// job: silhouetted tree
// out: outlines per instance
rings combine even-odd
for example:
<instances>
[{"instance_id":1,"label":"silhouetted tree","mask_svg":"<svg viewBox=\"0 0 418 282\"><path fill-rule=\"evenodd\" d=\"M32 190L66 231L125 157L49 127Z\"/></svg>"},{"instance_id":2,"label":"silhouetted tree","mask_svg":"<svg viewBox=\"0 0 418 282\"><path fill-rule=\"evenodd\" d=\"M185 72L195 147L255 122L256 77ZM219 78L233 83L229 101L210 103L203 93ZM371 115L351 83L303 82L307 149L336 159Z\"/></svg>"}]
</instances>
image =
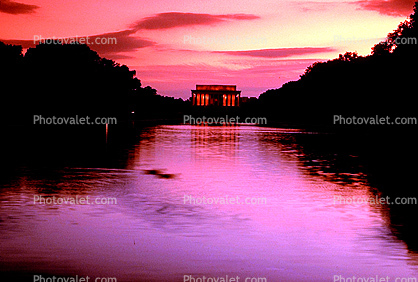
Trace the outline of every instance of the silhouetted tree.
<instances>
[{"instance_id":1,"label":"silhouetted tree","mask_svg":"<svg viewBox=\"0 0 418 282\"><path fill-rule=\"evenodd\" d=\"M385 41L379 43L372 48L372 55L379 55L386 54L387 52L391 53L402 52L407 52L412 54L417 52L412 52L412 50L416 50L416 46L412 46L415 44L398 44L404 40L413 39L418 40L418 36L416 20L417 14L418 2L416 2L414 6L414 13L410 15L409 19L405 20L406 21L400 23L397 28L392 32L388 34Z\"/></svg>"},{"instance_id":2,"label":"silhouetted tree","mask_svg":"<svg viewBox=\"0 0 418 282\"><path fill-rule=\"evenodd\" d=\"M127 66L119 64L111 60L101 57L86 45L78 44L62 44L58 41L47 44L40 44L33 48L29 48L23 57L22 47L9 45L0 42L1 97L4 108L2 112L9 119L2 119L7 124L32 124L33 115L53 116L71 116L80 115L93 117L118 117L118 122L129 121L136 117L147 119L146 113L152 114L154 118L170 116L173 111L178 111L177 107L182 108L185 104L182 99L176 100L158 95L156 90L148 86L142 89L140 80L135 77L135 71L131 71ZM131 112L137 109L135 117ZM152 112L147 109L154 108Z\"/></svg>"},{"instance_id":3,"label":"silhouetted tree","mask_svg":"<svg viewBox=\"0 0 418 282\"><path fill-rule=\"evenodd\" d=\"M16 113L21 111L22 97L17 94L21 92L18 90L24 82L23 76L24 72L22 67L23 61L22 47L20 46L7 45L0 41L0 113L0 118L2 123L11 124L16 124L20 122L15 116Z\"/></svg>"},{"instance_id":4,"label":"silhouetted tree","mask_svg":"<svg viewBox=\"0 0 418 282\"><path fill-rule=\"evenodd\" d=\"M371 55L363 57L354 52L347 52L336 59L325 62L316 62L307 68L298 81L285 83L281 88L267 91L259 96L260 107L264 109L270 120L316 125L333 125L333 115L366 116L378 115L385 116L416 116L416 110L414 104L417 87L416 83L418 59L417 61L417 44L397 44L401 38L418 38L416 23L417 2L414 8L414 14L406 21L400 24L396 30L388 35L387 39L374 46Z\"/></svg>"}]
</instances>

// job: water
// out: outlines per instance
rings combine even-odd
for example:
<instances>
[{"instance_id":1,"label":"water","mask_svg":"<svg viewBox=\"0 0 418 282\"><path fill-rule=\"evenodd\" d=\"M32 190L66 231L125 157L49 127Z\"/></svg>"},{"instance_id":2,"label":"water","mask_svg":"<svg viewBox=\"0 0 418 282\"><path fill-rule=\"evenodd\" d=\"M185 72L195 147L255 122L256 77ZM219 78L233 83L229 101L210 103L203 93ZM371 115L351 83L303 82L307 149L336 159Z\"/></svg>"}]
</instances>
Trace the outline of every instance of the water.
<instances>
[{"instance_id":1,"label":"water","mask_svg":"<svg viewBox=\"0 0 418 282\"><path fill-rule=\"evenodd\" d=\"M120 142L112 142L112 129L109 130L108 142L85 147L75 146L36 147L27 140L16 146L22 151L6 161L0 194L0 272L9 280L33 281L33 275L115 277L119 281L183 281L185 274L194 277L240 277L265 278L269 281L334 281L334 276L349 277L390 277L393 282L396 277L415 277L418 273L418 256L411 240L403 239L402 229L394 227L393 218L400 215L385 205L335 203L335 197L374 197L380 193L370 182L361 155L356 148L347 148L332 142L334 136L301 130L265 128L246 126L231 127L157 126L141 130L136 137ZM40 204L33 201L36 196L63 198L78 197L116 199L117 203L104 205L90 204ZM255 204L196 204L189 201L191 197L198 201L204 197L211 200L235 198L265 201Z\"/></svg>"}]
</instances>

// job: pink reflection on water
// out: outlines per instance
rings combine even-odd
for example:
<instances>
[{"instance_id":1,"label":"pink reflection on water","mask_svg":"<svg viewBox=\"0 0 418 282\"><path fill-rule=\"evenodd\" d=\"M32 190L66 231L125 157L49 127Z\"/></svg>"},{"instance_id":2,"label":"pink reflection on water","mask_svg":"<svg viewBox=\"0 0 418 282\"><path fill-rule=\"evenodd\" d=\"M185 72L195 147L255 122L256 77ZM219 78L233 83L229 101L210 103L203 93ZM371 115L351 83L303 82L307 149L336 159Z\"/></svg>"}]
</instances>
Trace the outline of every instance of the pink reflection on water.
<instances>
[{"instance_id":1,"label":"pink reflection on water","mask_svg":"<svg viewBox=\"0 0 418 282\"><path fill-rule=\"evenodd\" d=\"M95 276L117 277L119 281L182 281L183 275L207 276L237 275L241 277L267 277L269 281L330 281L334 275L353 276L411 276L417 272L417 254L409 253L405 245L391 235L387 227L384 207L372 206L366 203L352 205L334 204L334 196L371 197L372 193L363 177L357 174L348 175L353 181L347 184L327 181L325 170L315 175L307 174L300 160L302 152L294 134L307 134L302 131L252 127L239 127L159 126L144 131L139 143L130 149L126 169L68 168L60 172L57 182L62 189L58 194L79 193L94 196L110 196L118 198L118 205L98 206L39 206L31 203L31 196L52 179L21 178L16 191L2 194L1 218L13 217L2 223L5 227L0 245L3 254L2 267L17 271L23 267L29 272L68 275L73 274ZM197 204L185 201L185 197L204 198L266 198L266 204ZM158 174L174 174L174 178L161 178ZM75 192L69 190L77 185Z\"/></svg>"}]
</instances>

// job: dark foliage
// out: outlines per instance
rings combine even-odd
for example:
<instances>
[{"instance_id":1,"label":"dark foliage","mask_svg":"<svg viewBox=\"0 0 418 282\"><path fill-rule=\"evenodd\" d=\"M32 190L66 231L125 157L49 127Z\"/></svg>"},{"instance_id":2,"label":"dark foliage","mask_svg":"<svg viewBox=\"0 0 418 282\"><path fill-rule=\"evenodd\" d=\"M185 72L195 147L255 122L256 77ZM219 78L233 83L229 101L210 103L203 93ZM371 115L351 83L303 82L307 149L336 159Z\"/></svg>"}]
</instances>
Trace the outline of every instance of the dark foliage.
<instances>
[{"instance_id":1,"label":"dark foliage","mask_svg":"<svg viewBox=\"0 0 418 282\"><path fill-rule=\"evenodd\" d=\"M316 125L333 125L333 115L358 116L415 116L415 98L417 91L416 76L417 78L418 49L416 44L396 44L407 38L418 38L416 21L417 7L417 2L410 19L400 24L394 32L389 34L386 40L372 47L372 54L364 57L358 56L356 52L348 52L336 59L325 62L317 62L307 68L299 80L286 83L281 88L267 91L260 95L259 101L260 107L264 109L271 120Z\"/></svg>"},{"instance_id":2,"label":"dark foliage","mask_svg":"<svg viewBox=\"0 0 418 282\"><path fill-rule=\"evenodd\" d=\"M183 100L157 95L156 90L148 86L143 88L139 79L134 77L136 71L131 71L127 66L119 64L111 60L101 57L86 45L76 44L40 44L33 48L28 49L25 55L22 54L22 47L9 45L0 42L0 67L1 91L3 122L10 125L32 124L33 115L52 116L73 116L78 115L94 117L116 117L119 123L129 121L135 118L168 116L172 117L175 113L175 107L180 108L186 104Z\"/></svg>"}]
</instances>

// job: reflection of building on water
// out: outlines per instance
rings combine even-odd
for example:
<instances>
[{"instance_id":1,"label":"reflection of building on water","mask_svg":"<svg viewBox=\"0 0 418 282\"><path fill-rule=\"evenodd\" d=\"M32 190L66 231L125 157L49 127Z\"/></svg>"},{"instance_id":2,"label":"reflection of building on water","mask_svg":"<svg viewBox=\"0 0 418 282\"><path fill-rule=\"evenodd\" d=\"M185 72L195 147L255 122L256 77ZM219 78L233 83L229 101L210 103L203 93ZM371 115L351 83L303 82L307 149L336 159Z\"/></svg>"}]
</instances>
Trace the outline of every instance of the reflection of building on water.
<instances>
[{"instance_id":1,"label":"reflection of building on water","mask_svg":"<svg viewBox=\"0 0 418 282\"><path fill-rule=\"evenodd\" d=\"M212 156L221 156L234 157L239 146L238 129L235 127L228 127L193 127L191 130L191 142L195 157L195 158L200 159L206 159Z\"/></svg>"},{"instance_id":2,"label":"reflection of building on water","mask_svg":"<svg viewBox=\"0 0 418 282\"><path fill-rule=\"evenodd\" d=\"M192 96L191 98L193 106L210 106L233 107L238 107L240 103L240 97L241 91L237 91L235 85L196 85L196 90L192 90Z\"/></svg>"}]
</instances>

